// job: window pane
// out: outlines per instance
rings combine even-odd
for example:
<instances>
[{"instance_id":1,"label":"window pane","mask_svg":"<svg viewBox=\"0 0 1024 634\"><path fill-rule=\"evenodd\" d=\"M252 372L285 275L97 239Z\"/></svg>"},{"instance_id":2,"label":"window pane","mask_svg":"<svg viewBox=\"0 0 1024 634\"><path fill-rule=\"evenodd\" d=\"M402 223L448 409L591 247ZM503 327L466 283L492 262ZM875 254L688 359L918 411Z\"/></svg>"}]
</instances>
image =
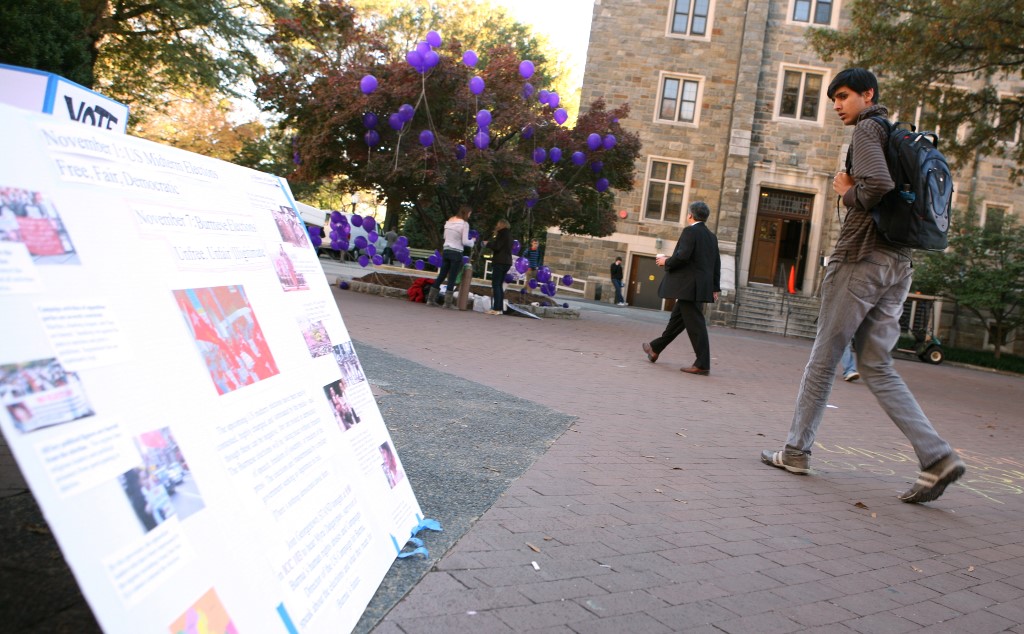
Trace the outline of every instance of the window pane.
<instances>
[{"instance_id":1,"label":"window pane","mask_svg":"<svg viewBox=\"0 0 1024 634\"><path fill-rule=\"evenodd\" d=\"M784 81L779 112L780 116L792 117L796 116L800 85L801 76L799 73L787 71L784 76Z\"/></svg>"},{"instance_id":2,"label":"window pane","mask_svg":"<svg viewBox=\"0 0 1024 634\"><path fill-rule=\"evenodd\" d=\"M647 202L645 206L645 218L657 220L661 220L661 211L665 193L665 184L660 182L651 182L649 185Z\"/></svg>"},{"instance_id":3,"label":"window pane","mask_svg":"<svg viewBox=\"0 0 1024 634\"><path fill-rule=\"evenodd\" d=\"M679 222L682 217L683 197L684 190L682 185L673 184L669 186L667 200L665 210L664 220L670 222Z\"/></svg>"},{"instance_id":4,"label":"window pane","mask_svg":"<svg viewBox=\"0 0 1024 634\"><path fill-rule=\"evenodd\" d=\"M707 19L709 11L709 0L695 0L693 21L691 33L695 35L703 35L706 33Z\"/></svg>"},{"instance_id":5,"label":"window pane","mask_svg":"<svg viewBox=\"0 0 1024 634\"><path fill-rule=\"evenodd\" d=\"M815 10L815 23L825 25L831 24L832 4L831 0L818 0Z\"/></svg>"},{"instance_id":6,"label":"window pane","mask_svg":"<svg viewBox=\"0 0 1024 634\"><path fill-rule=\"evenodd\" d=\"M997 234L1002 232L1006 209L994 206L988 206L986 209L986 214L984 226L984 232Z\"/></svg>"},{"instance_id":7,"label":"window pane","mask_svg":"<svg viewBox=\"0 0 1024 634\"><path fill-rule=\"evenodd\" d=\"M1011 143L1016 140L1018 123L1016 119L1017 113L1016 104L1010 100L1003 100L1000 105L999 112L997 135L998 140L1005 142Z\"/></svg>"},{"instance_id":8,"label":"window pane","mask_svg":"<svg viewBox=\"0 0 1024 634\"><path fill-rule=\"evenodd\" d=\"M817 75L807 74L805 81L804 100L802 105L801 114L801 119L808 120L816 120L818 117L818 111L820 100L822 80L821 76Z\"/></svg>"},{"instance_id":9,"label":"window pane","mask_svg":"<svg viewBox=\"0 0 1024 634\"><path fill-rule=\"evenodd\" d=\"M686 179L686 172L687 170L686 165L680 164L673 164L671 167L671 175L669 180L678 183L683 183Z\"/></svg>"},{"instance_id":10,"label":"window pane","mask_svg":"<svg viewBox=\"0 0 1024 634\"><path fill-rule=\"evenodd\" d=\"M663 93L660 111L659 118L665 119L674 120L677 106L676 106L680 80L669 78L664 81Z\"/></svg>"},{"instance_id":11,"label":"window pane","mask_svg":"<svg viewBox=\"0 0 1024 634\"><path fill-rule=\"evenodd\" d=\"M668 164L664 162L654 161L652 164L651 177L652 179L665 180L668 172Z\"/></svg>"},{"instance_id":12,"label":"window pane","mask_svg":"<svg viewBox=\"0 0 1024 634\"><path fill-rule=\"evenodd\" d=\"M686 122L692 123L695 118L695 104L691 102L683 101L680 108L679 121Z\"/></svg>"},{"instance_id":13,"label":"window pane","mask_svg":"<svg viewBox=\"0 0 1024 634\"><path fill-rule=\"evenodd\" d=\"M685 81L683 84L683 97L684 101L696 101L697 95L698 83L695 81Z\"/></svg>"},{"instance_id":14,"label":"window pane","mask_svg":"<svg viewBox=\"0 0 1024 634\"><path fill-rule=\"evenodd\" d=\"M673 33L687 33L687 28L689 20L689 0L676 0L673 22Z\"/></svg>"},{"instance_id":15,"label":"window pane","mask_svg":"<svg viewBox=\"0 0 1024 634\"><path fill-rule=\"evenodd\" d=\"M706 26L707 20L705 17L701 17L695 16L693 20L693 25L691 31L691 35L706 35Z\"/></svg>"},{"instance_id":16,"label":"window pane","mask_svg":"<svg viewBox=\"0 0 1024 634\"><path fill-rule=\"evenodd\" d=\"M810 0L797 0L794 4L793 21L808 22L810 13Z\"/></svg>"}]
</instances>

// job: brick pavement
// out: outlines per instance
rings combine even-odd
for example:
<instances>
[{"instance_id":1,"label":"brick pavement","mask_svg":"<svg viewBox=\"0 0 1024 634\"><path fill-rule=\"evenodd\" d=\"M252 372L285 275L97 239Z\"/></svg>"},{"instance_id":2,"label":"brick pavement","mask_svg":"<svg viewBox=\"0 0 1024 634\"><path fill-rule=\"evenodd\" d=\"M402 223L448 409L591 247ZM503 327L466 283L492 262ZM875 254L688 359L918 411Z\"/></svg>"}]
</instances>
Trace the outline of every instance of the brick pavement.
<instances>
[{"instance_id":1,"label":"brick pavement","mask_svg":"<svg viewBox=\"0 0 1024 634\"><path fill-rule=\"evenodd\" d=\"M782 446L810 342L724 329L711 329L714 366L710 377L685 376L677 370L693 361L687 341L679 340L654 365L647 362L638 345L658 334L668 316L629 308L617 313L586 309L580 321L520 319L440 310L397 300L338 291L340 309L353 338L404 358L529 399L579 419L478 521L374 631L379 632L783 632L1024 632L1024 422L1020 413L1024 379L965 368L897 360L898 368L941 433L967 458L969 473L937 502L922 506L904 505L894 497L916 477L914 454L862 384L838 383L820 432L809 478L760 465L759 450Z\"/></svg>"}]
</instances>

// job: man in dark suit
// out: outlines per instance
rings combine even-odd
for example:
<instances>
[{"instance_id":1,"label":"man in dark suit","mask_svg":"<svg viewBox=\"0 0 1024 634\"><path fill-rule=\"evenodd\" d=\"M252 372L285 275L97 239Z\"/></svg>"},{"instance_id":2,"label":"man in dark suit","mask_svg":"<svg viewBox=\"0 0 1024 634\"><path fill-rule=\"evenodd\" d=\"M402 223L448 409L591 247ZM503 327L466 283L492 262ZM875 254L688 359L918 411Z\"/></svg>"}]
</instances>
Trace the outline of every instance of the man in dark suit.
<instances>
[{"instance_id":1,"label":"man in dark suit","mask_svg":"<svg viewBox=\"0 0 1024 634\"><path fill-rule=\"evenodd\" d=\"M720 258L717 237L704 225L710 214L709 206L703 202L694 202L689 207L687 219L688 226L684 229L671 256L658 255L657 264L667 270L659 289L659 297L676 300L668 323L662 335L649 343L643 343L642 347L650 362L655 362L662 351L680 334L686 329L697 358L692 366L681 368L684 373L706 376L710 373L711 360L708 334L703 312L703 303L718 301L720 290Z\"/></svg>"}]
</instances>

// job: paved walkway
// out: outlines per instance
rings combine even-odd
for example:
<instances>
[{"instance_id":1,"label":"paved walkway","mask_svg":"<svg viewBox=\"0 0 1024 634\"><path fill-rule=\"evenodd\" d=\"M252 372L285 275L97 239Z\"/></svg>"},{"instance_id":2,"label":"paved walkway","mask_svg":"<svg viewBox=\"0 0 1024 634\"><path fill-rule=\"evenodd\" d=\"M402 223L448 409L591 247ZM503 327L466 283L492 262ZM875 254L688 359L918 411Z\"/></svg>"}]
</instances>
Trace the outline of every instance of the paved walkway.
<instances>
[{"instance_id":1,"label":"paved walkway","mask_svg":"<svg viewBox=\"0 0 1024 634\"><path fill-rule=\"evenodd\" d=\"M687 341L679 340L654 365L646 361L639 344L659 334L666 314L602 306L584 310L581 320L532 320L437 309L398 300L342 291L338 302L352 338L395 355L534 401L578 419L379 624L374 632L760 632L1024 632L1024 379L959 367L897 360L898 368L941 433L964 455L970 468L964 480L931 505L913 506L894 497L917 476L912 452L862 383L836 385L813 459L814 475L796 476L760 464L759 451L782 446L810 342L734 330L711 329L713 365L711 377L684 376L678 369L693 362Z\"/></svg>"}]
</instances>

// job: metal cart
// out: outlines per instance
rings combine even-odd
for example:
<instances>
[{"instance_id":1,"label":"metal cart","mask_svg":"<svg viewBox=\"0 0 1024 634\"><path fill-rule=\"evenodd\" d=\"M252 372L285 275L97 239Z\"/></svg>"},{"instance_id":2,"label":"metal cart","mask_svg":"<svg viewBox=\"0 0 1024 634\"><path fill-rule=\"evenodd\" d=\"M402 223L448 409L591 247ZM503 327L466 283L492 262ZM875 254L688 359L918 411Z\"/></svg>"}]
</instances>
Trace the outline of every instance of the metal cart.
<instances>
[{"instance_id":1,"label":"metal cart","mask_svg":"<svg viewBox=\"0 0 1024 634\"><path fill-rule=\"evenodd\" d=\"M937 297L911 293L906 299L903 312L900 318L901 334L901 341L897 343L896 351L915 355L921 361L932 364L940 364L944 358L942 343L935 333L936 317L934 307ZM910 347L901 347L901 344L906 344L907 337L913 338Z\"/></svg>"}]
</instances>

